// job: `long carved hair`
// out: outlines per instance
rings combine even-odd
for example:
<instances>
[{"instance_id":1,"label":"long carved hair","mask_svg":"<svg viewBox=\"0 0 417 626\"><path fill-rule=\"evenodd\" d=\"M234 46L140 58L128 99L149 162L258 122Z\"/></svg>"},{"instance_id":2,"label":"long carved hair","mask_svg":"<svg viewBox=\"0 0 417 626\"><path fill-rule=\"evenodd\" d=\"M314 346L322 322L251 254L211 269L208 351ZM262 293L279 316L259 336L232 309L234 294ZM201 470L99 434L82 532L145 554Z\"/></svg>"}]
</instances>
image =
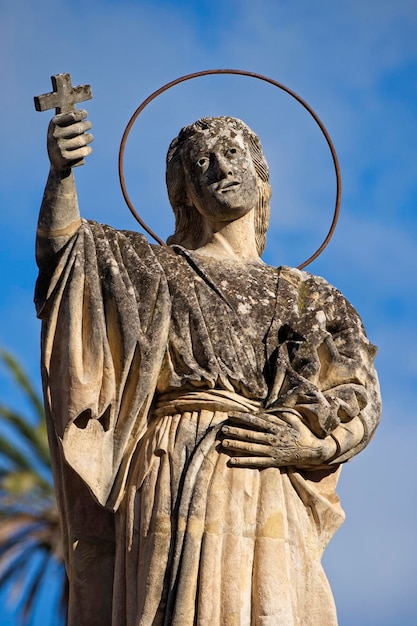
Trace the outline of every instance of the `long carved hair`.
<instances>
[{"instance_id":1,"label":"long carved hair","mask_svg":"<svg viewBox=\"0 0 417 626\"><path fill-rule=\"evenodd\" d=\"M175 215L175 233L166 240L168 244L179 244L189 249L195 249L202 243L203 223L201 215L194 206L187 202L185 184L185 168L183 160L184 150L187 142L197 133L203 133L209 130L215 130L221 134L222 127L226 126L242 133L250 153L258 179L258 199L255 209L255 234L257 251L260 256L265 248L266 240L266 234L269 222L270 210L271 187L269 183L269 169L263 153L260 141L256 134L241 120L229 117L210 117L201 119L190 125L183 128L178 135L171 143L167 154L166 165L166 180L169 199Z\"/></svg>"}]
</instances>

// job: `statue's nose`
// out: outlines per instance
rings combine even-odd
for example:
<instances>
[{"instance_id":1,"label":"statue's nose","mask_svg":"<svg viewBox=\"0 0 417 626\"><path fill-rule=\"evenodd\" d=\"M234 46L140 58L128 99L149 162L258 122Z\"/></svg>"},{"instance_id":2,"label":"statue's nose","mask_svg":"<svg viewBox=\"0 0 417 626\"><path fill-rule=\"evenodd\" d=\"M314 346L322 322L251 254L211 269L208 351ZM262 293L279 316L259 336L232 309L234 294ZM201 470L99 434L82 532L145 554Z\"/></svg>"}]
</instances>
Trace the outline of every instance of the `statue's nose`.
<instances>
[{"instance_id":1,"label":"statue's nose","mask_svg":"<svg viewBox=\"0 0 417 626\"><path fill-rule=\"evenodd\" d=\"M213 160L218 181L219 180L229 177L227 176L232 176L232 171L230 165L225 158L219 155L213 155Z\"/></svg>"}]
</instances>

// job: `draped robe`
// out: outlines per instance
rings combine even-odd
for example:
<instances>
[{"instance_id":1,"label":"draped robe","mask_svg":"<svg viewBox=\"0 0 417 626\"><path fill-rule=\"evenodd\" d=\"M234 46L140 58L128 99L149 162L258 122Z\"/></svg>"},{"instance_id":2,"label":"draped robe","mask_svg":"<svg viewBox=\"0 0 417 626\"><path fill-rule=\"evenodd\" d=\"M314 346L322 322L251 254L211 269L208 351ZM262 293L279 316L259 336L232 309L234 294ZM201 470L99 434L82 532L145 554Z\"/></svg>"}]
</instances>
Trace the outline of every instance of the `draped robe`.
<instances>
[{"instance_id":1,"label":"draped robe","mask_svg":"<svg viewBox=\"0 0 417 626\"><path fill-rule=\"evenodd\" d=\"M177 246L163 248L149 245L143 236L84 221L50 267L41 269L35 299L43 323L42 340L43 382L53 468L66 546L65 559L70 582L69 625L203 626L330 626L337 623L332 595L320 561L325 546L344 518L335 489L341 464L366 446L379 420L378 384L372 364L375 352L356 313L339 292L322 279L290 268L272 268L259 262L243 264L206 258ZM330 463L315 468L297 467L254 469L228 466L229 456L219 448L219 431L232 413L277 414L287 406L317 437L333 436L339 449Z\"/></svg>"}]
</instances>

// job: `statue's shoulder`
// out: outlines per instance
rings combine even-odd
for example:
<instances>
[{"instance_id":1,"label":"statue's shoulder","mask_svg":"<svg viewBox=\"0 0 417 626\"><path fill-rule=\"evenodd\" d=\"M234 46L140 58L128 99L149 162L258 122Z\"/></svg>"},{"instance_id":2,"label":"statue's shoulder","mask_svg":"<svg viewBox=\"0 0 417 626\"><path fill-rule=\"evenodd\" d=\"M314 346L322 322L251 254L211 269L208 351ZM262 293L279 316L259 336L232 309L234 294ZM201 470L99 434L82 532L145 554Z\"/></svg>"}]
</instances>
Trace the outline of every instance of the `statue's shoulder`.
<instances>
[{"instance_id":1,"label":"statue's shoulder","mask_svg":"<svg viewBox=\"0 0 417 626\"><path fill-rule=\"evenodd\" d=\"M279 277L294 286L294 287L308 289L314 289L319 291L324 290L331 290L340 293L339 291L324 278L299 269L287 266L280 266L278 269Z\"/></svg>"},{"instance_id":2,"label":"statue's shoulder","mask_svg":"<svg viewBox=\"0 0 417 626\"><path fill-rule=\"evenodd\" d=\"M324 278L299 269L285 266L278 267L278 270L280 279L286 281L290 289L297 292L298 302L302 304L302 308L306 311L323 310L328 316L338 318L350 318L356 321L362 327L362 323L356 310L341 292Z\"/></svg>"},{"instance_id":3,"label":"statue's shoulder","mask_svg":"<svg viewBox=\"0 0 417 626\"><path fill-rule=\"evenodd\" d=\"M155 246L149 243L145 235L136 231L116 228L107 224L99 223L93 220L82 219L80 231L92 235L95 241L105 240L111 243L119 245L127 243L139 252L140 251L144 252L145 251L149 254L156 253L157 248L162 248L162 246Z\"/></svg>"},{"instance_id":4,"label":"statue's shoulder","mask_svg":"<svg viewBox=\"0 0 417 626\"><path fill-rule=\"evenodd\" d=\"M107 224L103 224L92 220L88 220L82 219L82 227L89 229L96 238L104 237L108 239L115 239L119 240L124 239L128 240L133 245L149 245L145 235L135 231L120 229L114 227Z\"/></svg>"}]
</instances>

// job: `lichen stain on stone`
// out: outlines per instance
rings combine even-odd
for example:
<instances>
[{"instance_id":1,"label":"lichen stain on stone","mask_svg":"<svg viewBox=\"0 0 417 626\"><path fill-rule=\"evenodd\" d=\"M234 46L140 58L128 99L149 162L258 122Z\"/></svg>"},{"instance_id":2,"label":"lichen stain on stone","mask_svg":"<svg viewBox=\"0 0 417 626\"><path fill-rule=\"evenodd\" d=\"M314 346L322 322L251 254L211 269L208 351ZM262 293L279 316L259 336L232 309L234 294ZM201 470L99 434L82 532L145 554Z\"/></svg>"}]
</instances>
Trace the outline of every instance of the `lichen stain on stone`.
<instances>
[{"instance_id":1,"label":"lichen stain on stone","mask_svg":"<svg viewBox=\"0 0 417 626\"><path fill-rule=\"evenodd\" d=\"M308 293L308 289L307 285L304 283L300 285L298 300L298 309L300 314L302 314L305 310Z\"/></svg>"},{"instance_id":2,"label":"lichen stain on stone","mask_svg":"<svg viewBox=\"0 0 417 626\"><path fill-rule=\"evenodd\" d=\"M263 527L260 529L259 536L263 537L274 538L280 538L284 537L284 525L282 513L278 512L269 517Z\"/></svg>"}]
</instances>

